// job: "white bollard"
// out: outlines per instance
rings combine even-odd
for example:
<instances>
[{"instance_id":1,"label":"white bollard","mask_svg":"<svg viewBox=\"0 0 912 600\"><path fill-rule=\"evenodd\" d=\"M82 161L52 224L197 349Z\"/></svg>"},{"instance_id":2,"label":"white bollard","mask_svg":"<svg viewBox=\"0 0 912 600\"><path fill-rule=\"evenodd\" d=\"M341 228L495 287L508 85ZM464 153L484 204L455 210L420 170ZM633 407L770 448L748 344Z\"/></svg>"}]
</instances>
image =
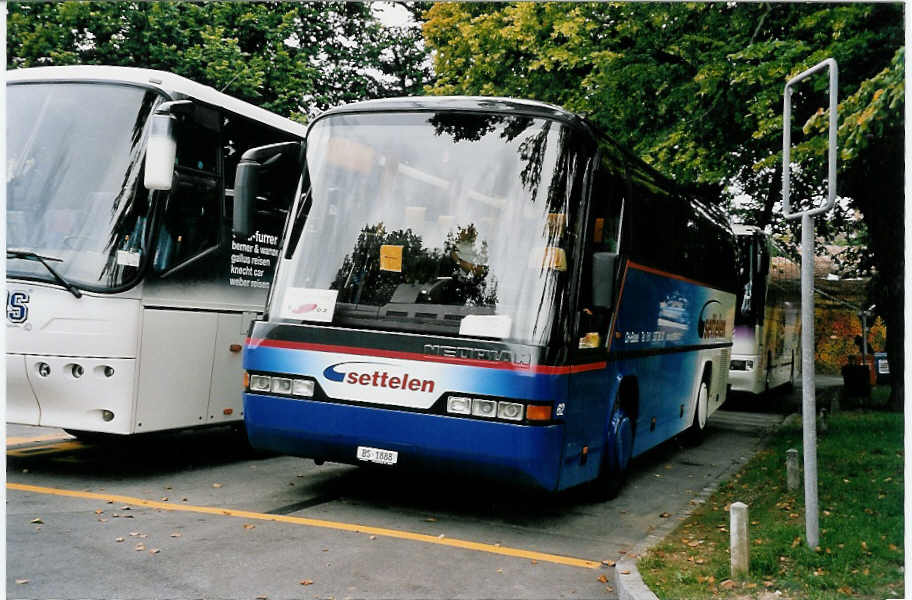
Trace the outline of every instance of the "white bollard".
<instances>
[{"instance_id":1,"label":"white bollard","mask_svg":"<svg viewBox=\"0 0 912 600\"><path fill-rule=\"evenodd\" d=\"M731 571L732 577L747 575L749 571L749 548L748 515L747 505L741 502L735 502L730 505L730 541Z\"/></svg>"},{"instance_id":2,"label":"white bollard","mask_svg":"<svg viewBox=\"0 0 912 600\"><path fill-rule=\"evenodd\" d=\"M797 449L788 449L786 453L787 481L787 487L788 491L794 491L798 489L800 485L800 475Z\"/></svg>"}]
</instances>

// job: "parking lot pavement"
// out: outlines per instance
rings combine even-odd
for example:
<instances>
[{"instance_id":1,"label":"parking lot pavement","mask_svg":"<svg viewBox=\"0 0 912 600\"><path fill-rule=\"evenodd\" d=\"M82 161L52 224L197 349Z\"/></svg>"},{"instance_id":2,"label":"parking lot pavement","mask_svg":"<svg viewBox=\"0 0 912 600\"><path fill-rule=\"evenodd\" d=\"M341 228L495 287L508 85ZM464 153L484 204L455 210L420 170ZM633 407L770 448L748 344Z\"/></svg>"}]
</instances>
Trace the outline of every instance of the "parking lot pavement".
<instances>
[{"instance_id":1,"label":"parking lot pavement","mask_svg":"<svg viewBox=\"0 0 912 600\"><path fill-rule=\"evenodd\" d=\"M114 446L77 442L61 431L7 426L7 586L9 598L29 597L434 598L614 598L613 571L601 562L618 560L684 508L703 489L727 476L752 454L761 439L748 411L729 416L723 413L712 419L704 445L687 449L672 441L635 460L627 485L615 501L598 500L582 489L550 497L466 479L328 464L318 467L310 461L288 457L253 455L227 431L213 430L132 440Z\"/></svg>"}]
</instances>

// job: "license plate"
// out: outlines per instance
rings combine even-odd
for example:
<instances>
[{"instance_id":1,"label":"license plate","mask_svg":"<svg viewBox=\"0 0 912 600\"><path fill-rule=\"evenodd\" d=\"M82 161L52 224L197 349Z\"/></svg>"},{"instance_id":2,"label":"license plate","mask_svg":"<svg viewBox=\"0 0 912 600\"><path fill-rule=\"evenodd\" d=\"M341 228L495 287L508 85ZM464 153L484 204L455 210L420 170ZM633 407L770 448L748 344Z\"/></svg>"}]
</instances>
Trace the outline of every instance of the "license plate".
<instances>
[{"instance_id":1,"label":"license plate","mask_svg":"<svg viewBox=\"0 0 912 600\"><path fill-rule=\"evenodd\" d=\"M398 459L398 452L376 448L359 446L357 449L357 457L359 460L381 464L390 465L396 464Z\"/></svg>"}]
</instances>

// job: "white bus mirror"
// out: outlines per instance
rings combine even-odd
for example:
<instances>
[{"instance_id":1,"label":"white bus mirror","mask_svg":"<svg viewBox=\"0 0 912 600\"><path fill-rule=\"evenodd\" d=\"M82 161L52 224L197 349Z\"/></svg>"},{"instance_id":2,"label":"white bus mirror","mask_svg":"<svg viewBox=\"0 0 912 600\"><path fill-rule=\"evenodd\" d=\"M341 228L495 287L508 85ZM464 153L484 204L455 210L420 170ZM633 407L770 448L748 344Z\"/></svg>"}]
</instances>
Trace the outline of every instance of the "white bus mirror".
<instances>
[{"instance_id":1,"label":"white bus mirror","mask_svg":"<svg viewBox=\"0 0 912 600\"><path fill-rule=\"evenodd\" d=\"M600 308L610 308L613 304L614 300L615 274L618 257L618 253L604 252L597 252L593 254L592 267L592 301L593 307Z\"/></svg>"},{"instance_id":2,"label":"white bus mirror","mask_svg":"<svg viewBox=\"0 0 912 600\"><path fill-rule=\"evenodd\" d=\"M244 152L238 164L235 175L233 213L233 229L239 236L248 237L252 231L253 218L256 198L260 189L260 181L262 174L285 157L293 157L300 165L303 161L304 151L302 142L286 142L254 148Z\"/></svg>"},{"instance_id":3,"label":"white bus mirror","mask_svg":"<svg viewBox=\"0 0 912 600\"><path fill-rule=\"evenodd\" d=\"M175 124L177 119L174 115L178 113L189 114L193 109L193 103L188 100L164 102L156 109L151 118L151 129L146 149L145 164L144 186L150 190L170 190L173 184L174 168L176 153Z\"/></svg>"}]
</instances>

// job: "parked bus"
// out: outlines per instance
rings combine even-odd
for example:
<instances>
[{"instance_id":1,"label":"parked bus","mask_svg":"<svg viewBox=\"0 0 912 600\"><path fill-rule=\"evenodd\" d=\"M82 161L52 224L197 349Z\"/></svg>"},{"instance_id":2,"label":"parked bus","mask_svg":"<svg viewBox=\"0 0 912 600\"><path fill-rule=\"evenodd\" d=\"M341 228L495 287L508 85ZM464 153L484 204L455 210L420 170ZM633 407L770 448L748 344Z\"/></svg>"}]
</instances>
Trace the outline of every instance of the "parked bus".
<instances>
[{"instance_id":1,"label":"parked bus","mask_svg":"<svg viewBox=\"0 0 912 600\"><path fill-rule=\"evenodd\" d=\"M296 161L275 165L267 186L262 186L251 216L252 230L245 239L232 236L232 189L236 167L244 150L272 141L301 141L306 127L181 77L160 71L118 67L74 66L16 70L7 73L7 421L14 423L64 428L78 436L137 433L212 424L242 423L241 348L249 323L262 311L279 251L280 238L299 175Z\"/></svg>"},{"instance_id":2,"label":"parked bus","mask_svg":"<svg viewBox=\"0 0 912 600\"><path fill-rule=\"evenodd\" d=\"M779 386L791 386L801 373L800 328L800 267L774 245L770 238L757 227L745 225L734 225L739 254L738 270L739 284L734 338L729 377L733 391L761 394Z\"/></svg>"},{"instance_id":3,"label":"parked bus","mask_svg":"<svg viewBox=\"0 0 912 600\"><path fill-rule=\"evenodd\" d=\"M585 120L558 107L537 102L489 98L429 97L367 101L327 111L309 125L300 199L293 211L264 320L254 322L245 350L245 421L252 446L320 461L456 470L555 491L600 478L607 492L616 491L631 458L684 431L700 437L710 414L725 400L735 301L735 244L726 218L717 208L672 183L610 141ZM267 151L239 167L238 202L242 207L255 192L242 181L254 181Z\"/></svg>"}]
</instances>

